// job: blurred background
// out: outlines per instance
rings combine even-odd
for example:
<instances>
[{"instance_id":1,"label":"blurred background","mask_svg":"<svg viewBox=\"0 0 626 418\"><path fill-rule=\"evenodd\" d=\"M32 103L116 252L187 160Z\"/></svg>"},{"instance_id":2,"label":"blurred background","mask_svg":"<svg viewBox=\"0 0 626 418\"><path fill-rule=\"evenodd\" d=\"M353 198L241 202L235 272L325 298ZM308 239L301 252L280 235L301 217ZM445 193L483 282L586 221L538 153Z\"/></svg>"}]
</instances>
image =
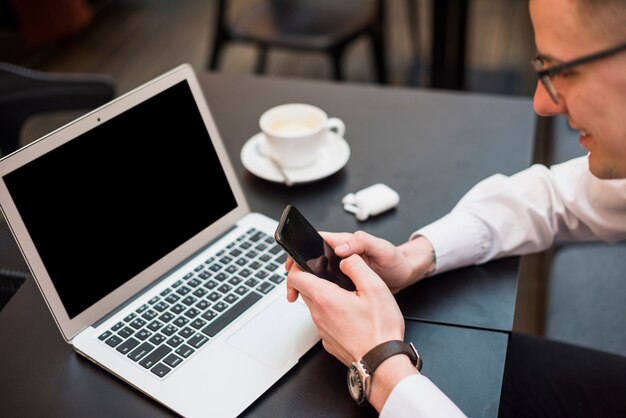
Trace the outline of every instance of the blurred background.
<instances>
[{"instance_id":1,"label":"blurred background","mask_svg":"<svg viewBox=\"0 0 626 418\"><path fill-rule=\"evenodd\" d=\"M216 38L216 17L220 0L0 0L0 61L15 63L43 71L105 73L113 77L118 95L181 63L188 62L197 70L206 69ZM462 30L457 20L451 23L465 40L466 89L486 93L531 95L536 79L530 68L529 61L534 55L533 33L528 14L527 0L453 0L446 3L465 3L467 8L466 30ZM431 86L428 74L433 55L433 5L436 0L382 0L383 48L387 73L385 83L394 86ZM225 0L225 21L237 23L255 13L262 14L262 3L268 3L284 12L269 17L275 20L289 15L298 3L328 3L323 9L305 11L307 19L315 19L314 12L324 13L317 20L328 21L335 13L350 12L349 7L375 8L375 1L359 0L337 0L330 2L307 0ZM267 57L266 74L272 76L317 79L333 79L333 65L326 53L270 48ZM372 64L373 56L368 37L362 36L347 46L343 55L344 80L355 83L376 83L376 75ZM224 45L217 70L232 73L253 73L259 49L249 44L232 42Z\"/></svg>"}]
</instances>

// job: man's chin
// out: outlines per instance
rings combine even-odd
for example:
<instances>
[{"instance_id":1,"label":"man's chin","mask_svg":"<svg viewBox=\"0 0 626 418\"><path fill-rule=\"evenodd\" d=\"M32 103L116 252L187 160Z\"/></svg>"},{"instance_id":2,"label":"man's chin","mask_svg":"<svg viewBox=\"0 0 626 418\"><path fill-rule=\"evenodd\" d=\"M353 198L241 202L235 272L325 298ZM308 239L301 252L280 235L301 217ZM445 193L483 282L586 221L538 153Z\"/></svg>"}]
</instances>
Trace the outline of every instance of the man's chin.
<instances>
[{"instance_id":1,"label":"man's chin","mask_svg":"<svg viewBox=\"0 0 626 418\"><path fill-rule=\"evenodd\" d=\"M592 154L590 153L588 157L589 171L596 177L603 180L621 179L626 178L626 168L620 171L617 168L607 164L603 164L600 162L598 162L594 159Z\"/></svg>"}]
</instances>

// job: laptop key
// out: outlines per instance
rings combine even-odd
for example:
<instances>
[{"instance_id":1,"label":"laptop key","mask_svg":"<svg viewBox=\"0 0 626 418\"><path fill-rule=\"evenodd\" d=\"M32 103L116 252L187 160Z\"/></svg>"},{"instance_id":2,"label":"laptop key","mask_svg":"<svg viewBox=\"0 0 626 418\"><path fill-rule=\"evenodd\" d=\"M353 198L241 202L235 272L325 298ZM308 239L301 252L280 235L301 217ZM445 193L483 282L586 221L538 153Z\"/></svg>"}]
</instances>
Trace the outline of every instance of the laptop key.
<instances>
[{"instance_id":1,"label":"laptop key","mask_svg":"<svg viewBox=\"0 0 626 418\"><path fill-rule=\"evenodd\" d=\"M125 324L122 322L118 322L118 323L114 325L111 329L111 330L115 332L116 331L123 327Z\"/></svg>"},{"instance_id":2,"label":"laptop key","mask_svg":"<svg viewBox=\"0 0 626 418\"><path fill-rule=\"evenodd\" d=\"M183 327L185 325L189 322L189 319L186 318L181 316L181 317L176 318L173 322L173 324L179 327Z\"/></svg>"},{"instance_id":3,"label":"laptop key","mask_svg":"<svg viewBox=\"0 0 626 418\"><path fill-rule=\"evenodd\" d=\"M209 280L204 284L204 288L205 287L210 290L214 288L218 285L218 282L216 282L213 280Z\"/></svg>"},{"instance_id":4,"label":"laptop key","mask_svg":"<svg viewBox=\"0 0 626 418\"><path fill-rule=\"evenodd\" d=\"M239 286L239 287L235 289L235 293L239 294L240 296L243 295L248 292L248 288L247 288L244 286Z\"/></svg>"},{"instance_id":5,"label":"laptop key","mask_svg":"<svg viewBox=\"0 0 626 418\"><path fill-rule=\"evenodd\" d=\"M163 364L159 363L151 369L152 374L153 373L159 377L163 377L172 370L171 369Z\"/></svg>"},{"instance_id":6,"label":"laptop key","mask_svg":"<svg viewBox=\"0 0 626 418\"><path fill-rule=\"evenodd\" d=\"M268 250L271 254L275 255L281 252L282 251L282 247L279 245L277 244Z\"/></svg>"},{"instance_id":7,"label":"laptop key","mask_svg":"<svg viewBox=\"0 0 626 418\"><path fill-rule=\"evenodd\" d=\"M128 327L125 327L118 331L118 335L123 338L127 338L131 335L132 335L134 331L132 328Z\"/></svg>"},{"instance_id":8,"label":"laptop key","mask_svg":"<svg viewBox=\"0 0 626 418\"><path fill-rule=\"evenodd\" d=\"M172 304L179 300L180 298L181 297L175 294L169 294L165 299L168 303Z\"/></svg>"},{"instance_id":9,"label":"laptop key","mask_svg":"<svg viewBox=\"0 0 626 418\"><path fill-rule=\"evenodd\" d=\"M228 278L229 276L223 272L221 272L216 275L215 276L214 278L220 282L222 282Z\"/></svg>"},{"instance_id":10,"label":"laptop key","mask_svg":"<svg viewBox=\"0 0 626 418\"><path fill-rule=\"evenodd\" d=\"M130 359L136 362L140 360L147 354L154 349L153 345L147 342L144 342L138 347L129 353L128 356Z\"/></svg>"},{"instance_id":11,"label":"laptop key","mask_svg":"<svg viewBox=\"0 0 626 418\"><path fill-rule=\"evenodd\" d=\"M228 303L231 304L235 303L239 298L235 295L231 293L231 294L226 295L223 300Z\"/></svg>"},{"instance_id":12,"label":"laptop key","mask_svg":"<svg viewBox=\"0 0 626 418\"><path fill-rule=\"evenodd\" d=\"M171 325L168 325L160 331L164 334L168 336L170 336L174 334L178 329L178 328L170 324Z\"/></svg>"},{"instance_id":13,"label":"laptop key","mask_svg":"<svg viewBox=\"0 0 626 418\"><path fill-rule=\"evenodd\" d=\"M170 305L162 301L157 304L154 305L154 309L158 311L158 312L162 312L166 310L169 306Z\"/></svg>"},{"instance_id":14,"label":"laptop key","mask_svg":"<svg viewBox=\"0 0 626 418\"><path fill-rule=\"evenodd\" d=\"M170 312L171 311L175 314L179 314L183 312L186 308L186 307L180 304L177 304L170 308Z\"/></svg>"},{"instance_id":15,"label":"laptop key","mask_svg":"<svg viewBox=\"0 0 626 418\"><path fill-rule=\"evenodd\" d=\"M285 279L284 275L273 274L269 279L271 281L275 283L275 284L279 284L285 280Z\"/></svg>"},{"instance_id":16,"label":"laptop key","mask_svg":"<svg viewBox=\"0 0 626 418\"><path fill-rule=\"evenodd\" d=\"M172 351L172 348L165 345L161 345L153 351L142 360L138 363L142 366L146 368L150 368L153 366L166 355Z\"/></svg>"},{"instance_id":17,"label":"laptop key","mask_svg":"<svg viewBox=\"0 0 626 418\"><path fill-rule=\"evenodd\" d=\"M191 323L191 326L197 330L198 330L204 326L205 324L206 326L206 321L198 318Z\"/></svg>"},{"instance_id":18,"label":"laptop key","mask_svg":"<svg viewBox=\"0 0 626 418\"><path fill-rule=\"evenodd\" d=\"M274 288L275 286L268 282L263 282L255 289L259 291L260 292L266 294Z\"/></svg>"},{"instance_id":19,"label":"laptop key","mask_svg":"<svg viewBox=\"0 0 626 418\"><path fill-rule=\"evenodd\" d=\"M202 312L192 307L187 310L184 315L188 317L189 319L193 319L194 318Z\"/></svg>"},{"instance_id":20,"label":"laptop key","mask_svg":"<svg viewBox=\"0 0 626 418\"><path fill-rule=\"evenodd\" d=\"M106 331L98 337L99 339L99 340L103 341L107 339L108 337L112 335L112 332L108 330Z\"/></svg>"},{"instance_id":21,"label":"laptop key","mask_svg":"<svg viewBox=\"0 0 626 418\"><path fill-rule=\"evenodd\" d=\"M251 241L256 242L260 240L265 238L266 236L267 235L260 231L259 231L249 238L250 240Z\"/></svg>"},{"instance_id":22,"label":"laptop key","mask_svg":"<svg viewBox=\"0 0 626 418\"><path fill-rule=\"evenodd\" d=\"M176 350L175 353L180 355L186 358L194 352L196 350L194 350L190 347L184 344Z\"/></svg>"},{"instance_id":23,"label":"laptop key","mask_svg":"<svg viewBox=\"0 0 626 418\"><path fill-rule=\"evenodd\" d=\"M113 335L105 341L106 344L112 347L114 347L121 343L123 339L117 336Z\"/></svg>"},{"instance_id":24,"label":"laptop key","mask_svg":"<svg viewBox=\"0 0 626 418\"><path fill-rule=\"evenodd\" d=\"M128 322L127 323L133 320L136 316L136 314L135 313L131 313L126 317L124 318L124 322Z\"/></svg>"},{"instance_id":25,"label":"laptop key","mask_svg":"<svg viewBox=\"0 0 626 418\"><path fill-rule=\"evenodd\" d=\"M210 303L205 300L201 300L196 305L195 304L196 308L202 311L206 310L210 305Z\"/></svg>"},{"instance_id":26,"label":"laptop key","mask_svg":"<svg viewBox=\"0 0 626 418\"><path fill-rule=\"evenodd\" d=\"M166 312L159 316L159 320L164 323L168 323L170 321L175 318L175 314L174 316L171 312Z\"/></svg>"},{"instance_id":27,"label":"laptop key","mask_svg":"<svg viewBox=\"0 0 626 418\"><path fill-rule=\"evenodd\" d=\"M213 320L217 315L214 311L210 310L206 312L201 316L201 317L209 321Z\"/></svg>"},{"instance_id":28,"label":"laptop key","mask_svg":"<svg viewBox=\"0 0 626 418\"><path fill-rule=\"evenodd\" d=\"M195 332L192 328L188 327L185 327L177 334L186 339L193 335Z\"/></svg>"},{"instance_id":29,"label":"laptop key","mask_svg":"<svg viewBox=\"0 0 626 418\"><path fill-rule=\"evenodd\" d=\"M208 340L209 342L209 338L201 334L197 334L190 338L187 342L188 344L197 349L204 345Z\"/></svg>"},{"instance_id":30,"label":"laptop key","mask_svg":"<svg viewBox=\"0 0 626 418\"><path fill-rule=\"evenodd\" d=\"M139 328L143 327L146 323L147 322L139 318L137 318L131 322L130 325L132 327L136 329L141 329Z\"/></svg>"},{"instance_id":31,"label":"laptop key","mask_svg":"<svg viewBox=\"0 0 626 418\"><path fill-rule=\"evenodd\" d=\"M163 363L164 363L173 368L177 366L181 363L182 363L182 358L181 358L177 356L173 353L171 353L163 359Z\"/></svg>"},{"instance_id":32,"label":"laptop key","mask_svg":"<svg viewBox=\"0 0 626 418\"><path fill-rule=\"evenodd\" d=\"M208 299L212 302L214 302L221 298L221 296L220 294L216 292L213 292L207 296L207 300Z\"/></svg>"},{"instance_id":33,"label":"laptop key","mask_svg":"<svg viewBox=\"0 0 626 418\"><path fill-rule=\"evenodd\" d=\"M221 312L228 308L228 305L223 302L224 301L220 301L213 305L213 309L219 312Z\"/></svg>"},{"instance_id":34,"label":"laptop key","mask_svg":"<svg viewBox=\"0 0 626 418\"><path fill-rule=\"evenodd\" d=\"M116 350L123 354L126 354L140 343L141 342L133 338L130 338L123 343L117 346Z\"/></svg>"},{"instance_id":35,"label":"laptop key","mask_svg":"<svg viewBox=\"0 0 626 418\"><path fill-rule=\"evenodd\" d=\"M159 330L164 324L160 322L157 320L155 320L148 325L147 328L155 332Z\"/></svg>"},{"instance_id":36,"label":"laptop key","mask_svg":"<svg viewBox=\"0 0 626 418\"><path fill-rule=\"evenodd\" d=\"M157 312L151 309L150 309L143 314L142 317L143 318L149 321L155 318L158 314Z\"/></svg>"},{"instance_id":37,"label":"laptop key","mask_svg":"<svg viewBox=\"0 0 626 418\"><path fill-rule=\"evenodd\" d=\"M202 333L210 337L213 337L249 308L260 299L263 297L257 293L252 292L246 296L240 301L225 312L204 328L202 329Z\"/></svg>"},{"instance_id":38,"label":"laptop key","mask_svg":"<svg viewBox=\"0 0 626 418\"><path fill-rule=\"evenodd\" d=\"M190 295L186 297L181 301L186 305L189 306L193 304L197 301L197 298L194 297Z\"/></svg>"},{"instance_id":39,"label":"laptop key","mask_svg":"<svg viewBox=\"0 0 626 418\"><path fill-rule=\"evenodd\" d=\"M195 278L188 281L187 284L193 288L194 288L200 285L202 282L196 278Z\"/></svg>"},{"instance_id":40,"label":"laptop key","mask_svg":"<svg viewBox=\"0 0 626 418\"><path fill-rule=\"evenodd\" d=\"M183 343L184 339L178 336L172 336L167 342L167 344L174 348L179 346L179 345Z\"/></svg>"},{"instance_id":41,"label":"laptop key","mask_svg":"<svg viewBox=\"0 0 626 418\"><path fill-rule=\"evenodd\" d=\"M149 340L150 342L156 345L158 345L162 343L165 339L166 338L162 335L160 334L156 334L151 338Z\"/></svg>"},{"instance_id":42,"label":"laptop key","mask_svg":"<svg viewBox=\"0 0 626 418\"><path fill-rule=\"evenodd\" d=\"M182 286L175 291L182 296L183 296L190 292L191 290L190 288L186 286Z\"/></svg>"},{"instance_id":43,"label":"laptop key","mask_svg":"<svg viewBox=\"0 0 626 418\"><path fill-rule=\"evenodd\" d=\"M149 331L145 329L142 329L138 331L137 332L134 337L135 337L143 341L144 340L152 335L152 332Z\"/></svg>"}]
</instances>

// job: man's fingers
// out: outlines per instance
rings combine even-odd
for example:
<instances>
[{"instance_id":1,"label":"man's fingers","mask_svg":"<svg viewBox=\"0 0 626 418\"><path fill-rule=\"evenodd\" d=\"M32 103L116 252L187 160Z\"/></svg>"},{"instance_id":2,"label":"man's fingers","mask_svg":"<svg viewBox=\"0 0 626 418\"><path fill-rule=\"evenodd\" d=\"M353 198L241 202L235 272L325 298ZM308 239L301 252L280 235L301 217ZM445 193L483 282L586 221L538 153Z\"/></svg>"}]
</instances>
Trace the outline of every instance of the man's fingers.
<instances>
[{"instance_id":1,"label":"man's fingers","mask_svg":"<svg viewBox=\"0 0 626 418\"><path fill-rule=\"evenodd\" d=\"M291 268L294 262L290 255L288 256L285 262L285 270L288 272Z\"/></svg>"},{"instance_id":2,"label":"man's fingers","mask_svg":"<svg viewBox=\"0 0 626 418\"><path fill-rule=\"evenodd\" d=\"M335 233L320 231L319 233L328 244L333 248L334 248L348 240L353 234L351 233Z\"/></svg>"},{"instance_id":3,"label":"man's fingers","mask_svg":"<svg viewBox=\"0 0 626 418\"><path fill-rule=\"evenodd\" d=\"M387 287L382 280L365 262L359 255L354 254L341 261L340 266L342 272L348 276L354 283L358 291L362 291L374 288L375 289L381 286Z\"/></svg>"},{"instance_id":4,"label":"man's fingers","mask_svg":"<svg viewBox=\"0 0 626 418\"><path fill-rule=\"evenodd\" d=\"M366 255L376 255L371 253L376 251L378 247L387 243L386 241L375 237L363 231L357 231L343 243L334 248L337 256L345 258L353 254Z\"/></svg>"}]
</instances>

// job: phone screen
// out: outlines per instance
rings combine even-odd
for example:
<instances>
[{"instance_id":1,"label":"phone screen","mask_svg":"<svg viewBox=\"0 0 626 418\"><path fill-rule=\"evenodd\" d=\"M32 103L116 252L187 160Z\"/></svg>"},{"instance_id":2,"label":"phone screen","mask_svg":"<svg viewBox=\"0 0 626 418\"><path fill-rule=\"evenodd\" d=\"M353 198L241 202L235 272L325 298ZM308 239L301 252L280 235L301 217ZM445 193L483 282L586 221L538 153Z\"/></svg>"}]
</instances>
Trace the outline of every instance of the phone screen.
<instances>
[{"instance_id":1,"label":"phone screen","mask_svg":"<svg viewBox=\"0 0 626 418\"><path fill-rule=\"evenodd\" d=\"M336 256L333 249L323 239L317 231L294 206L288 205L283 212L275 236L276 240L303 270L335 283L346 290L354 291L355 287L351 279L341 272L339 266L340 258Z\"/></svg>"}]
</instances>

